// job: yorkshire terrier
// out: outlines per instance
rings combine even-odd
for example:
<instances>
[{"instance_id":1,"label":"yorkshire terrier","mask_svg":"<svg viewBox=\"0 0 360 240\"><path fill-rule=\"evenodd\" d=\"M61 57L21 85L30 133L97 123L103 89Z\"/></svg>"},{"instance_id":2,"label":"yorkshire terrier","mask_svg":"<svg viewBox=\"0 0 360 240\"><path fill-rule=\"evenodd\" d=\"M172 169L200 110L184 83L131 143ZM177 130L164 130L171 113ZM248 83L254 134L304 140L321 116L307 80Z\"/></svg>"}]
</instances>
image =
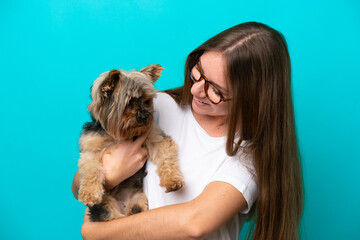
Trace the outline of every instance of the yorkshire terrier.
<instances>
[{"instance_id":1,"label":"yorkshire terrier","mask_svg":"<svg viewBox=\"0 0 360 240\"><path fill-rule=\"evenodd\" d=\"M149 159L157 165L157 172L160 178L160 186L165 187L167 192L175 191L183 187L185 183L179 168L177 156L178 152L176 143L159 128L153 121L153 100L155 96L154 83L160 76L163 69L160 65L149 65L141 70L129 72L122 70L114 70L102 73L95 81L91 89L92 102L87 106L93 121L84 125L79 142L80 146L79 172L80 177L79 200L85 205L89 207L91 221L107 221L148 210L148 202L143 190L143 179L146 175L145 166L131 177L122 182L110 191L106 191L104 187L105 179L102 163L102 157L105 152L110 151L118 143L125 140L133 140L145 133L152 125L152 129L144 144L149 154Z\"/></svg>"}]
</instances>

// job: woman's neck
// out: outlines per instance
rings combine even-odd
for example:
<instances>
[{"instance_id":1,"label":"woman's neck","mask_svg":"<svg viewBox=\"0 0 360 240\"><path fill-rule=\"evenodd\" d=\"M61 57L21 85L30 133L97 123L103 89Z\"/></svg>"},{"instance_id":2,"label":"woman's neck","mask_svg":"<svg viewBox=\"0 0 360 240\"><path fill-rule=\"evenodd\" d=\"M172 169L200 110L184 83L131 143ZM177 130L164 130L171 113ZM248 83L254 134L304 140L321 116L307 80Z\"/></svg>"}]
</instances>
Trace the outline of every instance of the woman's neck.
<instances>
[{"instance_id":1,"label":"woman's neck","mask_svg":"<svg viewBox=\"0 0 360 240\"><path fill-rule=\"evenodd\" d=\"M226 120L224 116L216 116L202 115L198 114L193 111L192 112L195 119L202 128L212 137L221 137L226 136L227 132L227 127Z\"/></svg>"}]
</instances>

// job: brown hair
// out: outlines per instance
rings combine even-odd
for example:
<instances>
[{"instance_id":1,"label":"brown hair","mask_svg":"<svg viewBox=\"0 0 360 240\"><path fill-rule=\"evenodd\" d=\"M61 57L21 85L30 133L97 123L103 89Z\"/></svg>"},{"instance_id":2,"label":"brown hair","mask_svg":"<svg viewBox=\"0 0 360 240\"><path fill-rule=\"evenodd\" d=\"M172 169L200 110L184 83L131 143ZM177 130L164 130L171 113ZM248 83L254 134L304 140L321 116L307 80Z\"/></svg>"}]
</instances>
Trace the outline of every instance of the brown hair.
<instances>
[{"instance_id":1,"label":"brown hair","mask_svg":"<svg viewBox=\"0 0 360 240\"><path fill-rule=\"evenodd\" d=\"M254 22L250 22L237 25L224 31L210 39L190 53L191 58L187 58L185 70L185 81L184 86L178 89L166 91L171 95L182 105L191 104L192 98L190 91L192 84L189 73L194 64L192 58L199 58L206 51L216 51L221 52L226 63L225 73L231 93L232 100L229 104L228 128L226 148L227 154L231 156L235 155L240 148L252 154L257 177L258 199L254 207L255 213L251 218L256 227L251 229L248 238L257 239L278 240L299 239L299 225L301 218L303 206L303 188L300 162L296 136L294 113L291 92L291 74L290 59L286 42L282 34L266 25Z\"/></svg>"}]
</instances>

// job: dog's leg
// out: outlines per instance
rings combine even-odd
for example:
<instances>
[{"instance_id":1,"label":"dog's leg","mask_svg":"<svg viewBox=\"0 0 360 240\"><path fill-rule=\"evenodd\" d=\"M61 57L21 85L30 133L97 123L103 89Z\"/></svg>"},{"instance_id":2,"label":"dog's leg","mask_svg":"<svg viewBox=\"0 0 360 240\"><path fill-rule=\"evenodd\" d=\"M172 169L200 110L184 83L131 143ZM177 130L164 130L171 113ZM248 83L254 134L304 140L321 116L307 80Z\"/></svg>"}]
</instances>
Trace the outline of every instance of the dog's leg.
<instances>
[{"instance_id":1,"label":"dog's leg","mask_svg":"<svg viewBox=\"0 0 360 240\"><path fill-rule=\"evenodd\" d=\"M176 191L183 187L185 184L183 176L180 171L178 163L178 151L176 143L169 137L164 134L160 128L155 124L152 131L149 136L147 140L146 145L149 151L150 158L157 166L157 172L160 178L160 186L165 187L167 192Z\"/></svg>"},{"instance_id":2,"label":"dog's leg","mask_svg":"<svg viewBox=\"0 0 360 240\"><path fill-rule=\"evenodd\" d=\"M179 168L178 162L178 158L177 156L178 152L176 143L169 137L164 137L163 141L158 145L158 151L157 156L155 160L158 167L157 172L160 177L160 186L165 187L167 192L176 191L183 187L185 184L184 180Z\"/></svg>"},{"instance_id":3,"label":"dog's leg","mask_svg":"<svg viewBox=\"0 0 360 240\"><path fill-rule=\"evenodd\" d=\"M105 180L104 171L101 162L101 153L99 152L95 153L91 152L80 153L80 158L78 166L79 166L80 182L79 195L79 199L84 205L91 206L95 204L99 204L102 200L105 189L104 188L104 184Z\"/></svg>"}]
</instances>

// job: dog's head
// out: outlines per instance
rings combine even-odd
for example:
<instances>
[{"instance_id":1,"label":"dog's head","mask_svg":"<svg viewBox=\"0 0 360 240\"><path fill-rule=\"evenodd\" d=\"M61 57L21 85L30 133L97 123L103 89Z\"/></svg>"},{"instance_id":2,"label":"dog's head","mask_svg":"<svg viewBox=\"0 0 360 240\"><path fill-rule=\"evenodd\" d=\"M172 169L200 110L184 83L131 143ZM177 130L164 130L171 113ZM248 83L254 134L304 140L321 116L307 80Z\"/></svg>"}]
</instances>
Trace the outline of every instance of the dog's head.
<instances>
[{"instance_id":1,"label":"dog's head","mask_svg":"<svg viewBox=\"0 0 360 240\"><path fill-rule=\"evenodd\" d=\"M149 65L141 70L129 72L122 70L114 70L102 73L95 81L92 87L91 92L92 101L89 106L88 109L94 119L100 122L102 126L107 132L110 135L116 139L132 139L144 133L149 128L152 123L153 117L153 99L155 95L154 83L160 76L163 69L160 65Z\"/></svg>"}]
</instances>

